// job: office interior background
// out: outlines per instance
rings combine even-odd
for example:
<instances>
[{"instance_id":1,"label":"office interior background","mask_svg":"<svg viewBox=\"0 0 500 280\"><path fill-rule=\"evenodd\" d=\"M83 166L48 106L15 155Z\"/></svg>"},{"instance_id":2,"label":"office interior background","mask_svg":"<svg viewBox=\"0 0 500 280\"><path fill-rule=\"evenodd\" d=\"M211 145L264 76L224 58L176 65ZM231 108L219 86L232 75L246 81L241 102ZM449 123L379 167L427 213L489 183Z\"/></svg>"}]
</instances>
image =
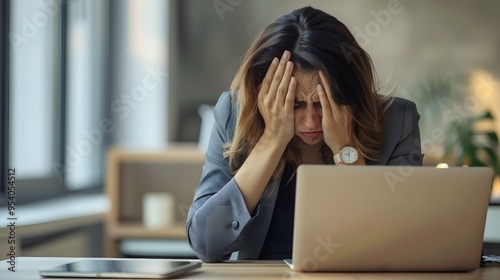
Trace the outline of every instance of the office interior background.
<instances>
[{"instance_id":1,"label":"office interior background","mask_svg":"<svg viewBox=\"0 0 500 280\"><path fill-rule=\"evenodd\" d=\"M109 215L138 226L144 217L143 202L147 192L169 192L169 183L175 184L174 219L182 225L202 167L202 152L210 125L211 109L222 92L228 89L246 49L259 30L276 18L294 9L309 5L326 11L345 23L373 59L382 94L395 89L395 95L415 101L421 115L420 126L425 165L446 163L450 166L475 165L492 166L497 171L489 209L485 242L492 251L500 249L500 172L498 135L500 130L500 2L492 0L471 1L465 0L412 1L408 0L338 0L326 1L272 0L3 0L0 5L1 31L0 85L2 90L1 137L2 166L1 220L5 221L8 214L8 169L15 169L17 231L18 255L57 256L160 256L191 257L181 227L166 234L159 228L122 228L114 230L122 225ZM7 231L4 224L0 228L0 252L5 256Z\"/></svg>"}]
</instances>

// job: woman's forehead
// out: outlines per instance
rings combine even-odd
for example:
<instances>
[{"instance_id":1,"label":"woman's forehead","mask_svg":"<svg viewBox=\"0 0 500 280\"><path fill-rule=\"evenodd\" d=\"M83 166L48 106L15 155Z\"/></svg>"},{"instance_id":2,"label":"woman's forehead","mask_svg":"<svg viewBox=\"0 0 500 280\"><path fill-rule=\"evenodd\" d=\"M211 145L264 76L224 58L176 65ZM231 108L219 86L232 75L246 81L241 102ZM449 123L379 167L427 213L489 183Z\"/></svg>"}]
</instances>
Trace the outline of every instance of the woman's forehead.
<instances>
[{"instance_id":1,"label":"woman's forehead","mask_svg":"<svg viewBox=\"0 0 500 280\"><path fill-rule=\"evenodd\" d=\"M316 87L316 86L320 81L319 71L312 71L304 72L300 70L296 69L295 69L293 73L293 75L299 84L300 84L305 87L312 86Z\"/></svg>"},{"instance_id":2,"label":"woman's forehead","mask_svg":"<svg viewBox=\"0 0 500 280\"><path fill-rule=\"evenodd\" d=\"M293 74L295 78L297 83L296 94L296 99L303 100L308 99L317 95L317 86L321 81L320 77L318 72L314 71L315 72L304 72L299 70L295 70Z\"/></svg>"}]
</instances>

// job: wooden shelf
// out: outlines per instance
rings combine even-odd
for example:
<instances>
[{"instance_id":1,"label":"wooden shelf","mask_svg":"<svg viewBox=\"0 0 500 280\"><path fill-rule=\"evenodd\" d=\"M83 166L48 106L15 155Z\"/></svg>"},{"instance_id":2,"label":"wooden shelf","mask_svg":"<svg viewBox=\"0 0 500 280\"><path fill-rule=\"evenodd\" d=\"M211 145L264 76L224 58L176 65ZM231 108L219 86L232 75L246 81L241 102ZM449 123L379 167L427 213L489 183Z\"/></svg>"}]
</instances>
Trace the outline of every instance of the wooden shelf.
<instances>
[{"instance_id":1,"label":"wooden shelf","mask_svg":"<svg viewBox=\"0 0 500 280\"><path fill-rule=\"evenodd\" d=\"M157 151L147 151L119 149L109 149L107 156L107 174L106 189L110 204L110 210L106 216L105 234L106 250L106 257L120 257L118 242L125 239L186 239L185 223L188 208L192 201L197 184L201 175L204 158L204 152L195 145L171 144L165 150ZM144 194L149 192L167 192L175 196L176 208L175 219L180 224L170 227L153 229L145 227L142 223L142 206Z\"/></svg>"},{"instance_id":2,"label":"wooden shelf","mask_svg":"<svg viewBox=\"0 0 500 280\"><path fill-rule=\"evenodd\" d=\"M186 145L171 145L167 150L153 151L147 151L127 150L118 148L110 149L108 153L108 160L124 162L174 162L178 163L189 162L204 162L204 156L203 151L194 146Z\"/></svg>"},{"instance_id":3,"label":"wooden shelf","mask_svg":"<svg viewBox=\"0 0 500 280\"><path fill-rule=\"evenodd\" d=\"M181 224L170 227L162 228L153 228L155 229L145 227L142 223L123 223L110 229L109 234L110 235L116 238L158 238L181 239L186 239L186 232L185 225Z\"/></svg>"}]
</instances>

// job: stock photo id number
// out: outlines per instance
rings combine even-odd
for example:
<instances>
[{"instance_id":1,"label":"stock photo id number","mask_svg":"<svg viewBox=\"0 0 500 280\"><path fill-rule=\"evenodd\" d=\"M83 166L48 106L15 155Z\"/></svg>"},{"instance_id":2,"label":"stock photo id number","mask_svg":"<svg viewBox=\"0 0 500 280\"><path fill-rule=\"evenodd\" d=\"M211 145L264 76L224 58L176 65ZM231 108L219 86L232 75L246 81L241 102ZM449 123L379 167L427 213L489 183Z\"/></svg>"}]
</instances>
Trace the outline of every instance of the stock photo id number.
<instances>
[{"instance_id":1,"label":"stock photo id number","mask_svg":"<svg viewBox=\"0 0 500 280\"><path fill-rule=\"evenodd\" d=\"M16 168L9 168L7 171L7 209L8 213L6 221L6 226L8 229L8 236L6 237L8 245L7 262L9 265L7 269L12 272L15 272L16 266L16 224L17 220L16 213Z\"/></svg>"}]
</instances>

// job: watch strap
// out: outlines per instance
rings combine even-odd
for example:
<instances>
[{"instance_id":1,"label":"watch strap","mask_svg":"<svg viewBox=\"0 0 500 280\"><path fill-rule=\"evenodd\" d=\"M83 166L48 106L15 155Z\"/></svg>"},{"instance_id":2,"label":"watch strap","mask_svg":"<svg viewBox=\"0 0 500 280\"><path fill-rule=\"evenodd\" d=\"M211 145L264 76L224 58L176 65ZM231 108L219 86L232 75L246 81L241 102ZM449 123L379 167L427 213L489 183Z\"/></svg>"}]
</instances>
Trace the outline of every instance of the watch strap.
<instances>
[{"instance_id":1,"label":"watch strap","mask_svg":"<svg viewBox=\"0 0 500 280\"><path fill-rule=\"evenodd\" d=\"M340 149L339 152L335 154L334 153L333 160L334 158L334 162L337 166L337 164L342 163L342 161L340 155Z\"/></svg>"}]
</instances>

